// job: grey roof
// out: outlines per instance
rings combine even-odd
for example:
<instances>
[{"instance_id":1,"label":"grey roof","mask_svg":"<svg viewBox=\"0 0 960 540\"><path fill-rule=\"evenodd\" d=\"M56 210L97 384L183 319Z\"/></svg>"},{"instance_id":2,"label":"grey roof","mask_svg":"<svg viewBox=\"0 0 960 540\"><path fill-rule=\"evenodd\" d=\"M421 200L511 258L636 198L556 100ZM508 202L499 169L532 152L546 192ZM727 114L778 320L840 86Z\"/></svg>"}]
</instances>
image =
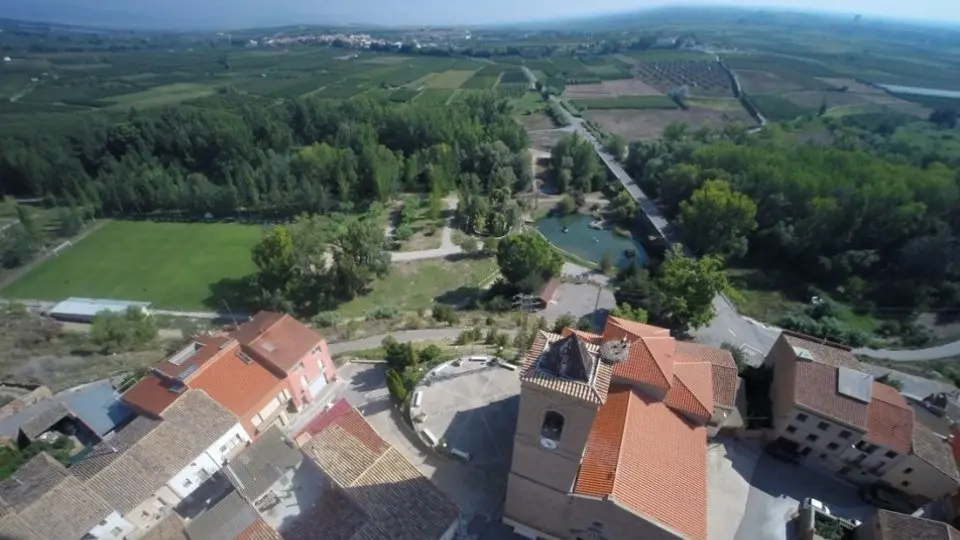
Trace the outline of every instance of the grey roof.
<instances>
[{"instance_id":1,"label":"grey roof","mask_svg":"<svg viewBox=\"0 0 960 540\"><path fill-rule=\"evenodd\" d=\"M59 393L50 398L35 403L0 420L0 436L16 438L21 430L31 439L41 434L62 418L69 415L75 416L96 434L101 437L114 429L134 413L121 401L108 381L102 380Z\"/></svg>"},{"instance_id":2,"label":"grey roof","mask_svg":"<svg viewBox=\"0 0 960 540\"><path fill-rule=\"evenodd\" d=\"M120 312L124 311L129 307L134 307L149 308L152 304L148 302L127 301L104 299L96 299L76 297L71 297L55 305L49 312L51 315L74 316L93 316L103 311Z\"/></svg>"},{"instance_id":3,"label":"grey roof","mask_svg":"<svg viewBox=\"0 0 960 540\"><path fill-rule=\"evenodd\" d=\"M189 522L186 527L187 536L192 540L215 540L234 539L260 518L259 512L236 491L232 491L213 506ZM321 522L315 526L322 527Z\"/></svg>"},{"instance_id":4,"label":"grey roof","mask_svg":"<svg viewBox=\"0 0 960 540\"><path fill-rule=\"evenodd\" d=\"M541 371L557 376L582 382L590 383L595 365L595 358L584 342L577 334L572 334L550 345L548 350L542 356L537 367Z\"/></svg>"},{"instance_id":5,"label":"grey roof","mask_svg":"<svg viewBox=\"0 0 960 540\"><path fill-rule=\"evenodd\" d=\"M155 524L145 533L138 540L189 540L185 531L185 525L181 517L175 512L171 512L166 518Z\"/></svg>"},{"instance_id":6,"label":"grey roof","mask_svg":"<svg viewBox=\"0 0 960 540\"><path fill-rule=\"evenodd\" d=\"M43 451L23 465L8 478L0 482L0 503L3 507L2 512L17 512L29 506L64 480L69 475L65 467Z\"/></svg>"},{"instance_id":7,"label":"grey roof","mask_svg":"<svg viewBox=\"0 0 960 540\"><path fill-rule=\"evenodd\" d=\"M83 480L90 479L126 452L162 422L145 416L138 416L121 429L111 434L102 441L93 447L83 460L76 463L70 467L69 472Z\"/></svg>"},{"instance_id":8,"label":"grey roof","mask_svg":"<svg viewBox=\"0 0 960 540\"><path fill-rule=\"evenodd\" d=\"M0 483L4 506L4 514L0 520L0 538L20 540L78 540L87 533L99 522L113 511L106 501L83 485L81 481L67 473L66 469L45 453L41 453L24 465L10 478Z\"/></svg>"},{"instance_id":9,"label":"grey roof","mask_svg":"<svg viewBox=\"0 0 960 540\"><path fill-rule=\"evenodd\" d=\"M300 451L285 440L279 428L273 426L240 454L231 461L227 468L227 476L239 491L250 501L255 501L261 496L289 470L300 464L303 457Z\"/></svg>"},{"instance_id":10,"label":"grey roof","mask_svg":"<svg viewBox=\"0 0 960 540\"><path fill-rule=\"evenodd\" d=\"M167 409L164 420L125 452L97 472L86 481L90 487L123 513L127 513L148 498L152 493L195 459L237 423L237 418L214 401L202 390L188 390Z\"/></svg>"}]
</instances>

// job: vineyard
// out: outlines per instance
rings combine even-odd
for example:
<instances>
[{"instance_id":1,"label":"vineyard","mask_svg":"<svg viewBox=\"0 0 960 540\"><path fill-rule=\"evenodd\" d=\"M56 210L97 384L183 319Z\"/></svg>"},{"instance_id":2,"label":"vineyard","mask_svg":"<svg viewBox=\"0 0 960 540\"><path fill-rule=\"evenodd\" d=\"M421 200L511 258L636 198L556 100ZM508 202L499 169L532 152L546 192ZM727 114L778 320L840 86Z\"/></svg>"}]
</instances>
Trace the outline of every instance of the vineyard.
<instances>
[{"instance_id":1,"label":"vineyard","mask_svg":"<svg viewBox=\"0 0 960 540\"><path fill-rule=\"evenodd\" d=\"M686 86L691 94L702 96L732 96L731 82L728 75L717 62L701 60L694 61L682 60L663 61L638 63L636 67L639 78L662 92L667 92L676 87Z\"/></svg>"}]
</instances>

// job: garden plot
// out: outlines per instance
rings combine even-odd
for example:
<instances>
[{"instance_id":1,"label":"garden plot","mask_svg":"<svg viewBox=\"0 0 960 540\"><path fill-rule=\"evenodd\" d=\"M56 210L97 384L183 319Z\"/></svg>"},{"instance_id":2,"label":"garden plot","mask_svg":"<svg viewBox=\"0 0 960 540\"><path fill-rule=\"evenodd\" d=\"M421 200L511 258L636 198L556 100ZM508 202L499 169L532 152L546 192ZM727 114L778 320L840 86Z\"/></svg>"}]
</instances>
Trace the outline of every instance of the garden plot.
<instances>
[{"instance_id":1,"label":"garden plot","mask_svg":"<svg viewBox=\"0 0 960 540\"><path fill-rule=\"evenodd\" d=\"M671 110L588 110L583 113L584 117L600 126L603 131L619 135L628 139L651 139L661 137L665 128L671 123L680 122L686 123L692 130L704 125L716 129L735 122L739 122L745 125L753 125L753 120L745 110L719 111L706 108L692 107L688 110L675 109Z\"/></svg>"},{"instance_id":2,"label":"garden plot","mask_svg":"<svg viewBox=\"0 0 960 540\"><path fill-rule=\"evenodd\" d=\"M793 91L804 90L800 85L788 80L783 79L768 71L748 70L736 70L735 72L744 92L754 95L773 94L778 94Z\"/></svg>"},{"instance_id":3,"label":"garden plot","mask_svg":"<svg viewBox=\"0 0 960 540\"><path fill-rule=\"evenodd\" d=\"M571 85L566 87L562 97L573 99L595 99L625 96L651 96L662 95L662 92L638 79L621 79L592 84Z\"/></svg>"},{"instance_id":4,"label":"garden plot","mask_svg":"<svg viewBox=\"0 0 960 540\"><path fill-rule=\"evenodd\" d=\"M691 94L702 96L727 96L732 95L729 77L718 62L702 60L697 61L681 60L667 60L669 61L643 62L637 64L636 69L638 76L644 81L662 92L666 92L674 88L686 85L689 89Z\"/></svg>"}]
</instances>

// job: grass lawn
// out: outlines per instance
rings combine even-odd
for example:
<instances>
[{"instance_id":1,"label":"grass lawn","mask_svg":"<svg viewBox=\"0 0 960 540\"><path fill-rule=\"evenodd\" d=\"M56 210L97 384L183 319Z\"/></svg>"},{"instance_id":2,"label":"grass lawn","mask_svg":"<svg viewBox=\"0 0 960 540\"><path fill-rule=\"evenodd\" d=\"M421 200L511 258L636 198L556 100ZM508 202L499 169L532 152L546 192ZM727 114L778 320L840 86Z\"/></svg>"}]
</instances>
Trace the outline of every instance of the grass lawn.
<instances>
[{"instance_id":1,"label":"grass lawn","mask_svg":"<svg viewBox=\"0 0 960 540\"><path fill-rule=\"evenodd\" d=\"M496 261L492 258L484 259L463 259L455 262L444 259L436 259L394 264L388 276L373 283L369 293L340 306L338 310L343 317L358 317L378 307L389 306L401 311L414 311L420 309L430 309L439 299L446 303L456 303L469 297L477 292L477 286L496 270Z\"/></svg>"},{"instance_id":2,"label":"grass lawn","mask_svg":"<svg viewBox=\"0 0 960 540\"><path fill-rule=\"evenodd\" d=\"M57 257L52 258L1 291L4 297L46 300L60 300L73 296L144 301L149 301L159 308L208 311L222 308L211 294L212 287L222 280L234 279L252 273L254 268L249 251L260 236L261 227L236 224L168 223L142 221L116 221L107 224Z\"/></svg>"}]
</instances>

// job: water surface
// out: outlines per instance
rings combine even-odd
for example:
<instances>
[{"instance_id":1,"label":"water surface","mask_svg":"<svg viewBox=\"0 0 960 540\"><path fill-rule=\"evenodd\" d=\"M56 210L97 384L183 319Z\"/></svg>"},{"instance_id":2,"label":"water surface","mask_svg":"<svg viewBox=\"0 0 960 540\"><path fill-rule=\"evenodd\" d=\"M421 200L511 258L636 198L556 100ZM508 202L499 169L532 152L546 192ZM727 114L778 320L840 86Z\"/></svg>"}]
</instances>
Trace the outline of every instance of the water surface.
<instances>
[{"instance_id":1,"label":"water surface","mask_svg":"<svg viewBox=\"0 0 960 540\"><path fill-rule=\"evenodd\" d=\"M550 241L555 245L587 260L599 264L605 253L609 252L616 265L620 267L629 264L630 260L625 254L625 250L633 250L636 254L638 262L642 265L646 263L648 256L641 244L635 240L622 237L614 234L613 230L597 230L589 227L589 223L595 220L592 216L578 214L560 217L547 217L537 221L537 229ZM562 231L567 227L567 232Z\"/></svg>"}]
</instances>

